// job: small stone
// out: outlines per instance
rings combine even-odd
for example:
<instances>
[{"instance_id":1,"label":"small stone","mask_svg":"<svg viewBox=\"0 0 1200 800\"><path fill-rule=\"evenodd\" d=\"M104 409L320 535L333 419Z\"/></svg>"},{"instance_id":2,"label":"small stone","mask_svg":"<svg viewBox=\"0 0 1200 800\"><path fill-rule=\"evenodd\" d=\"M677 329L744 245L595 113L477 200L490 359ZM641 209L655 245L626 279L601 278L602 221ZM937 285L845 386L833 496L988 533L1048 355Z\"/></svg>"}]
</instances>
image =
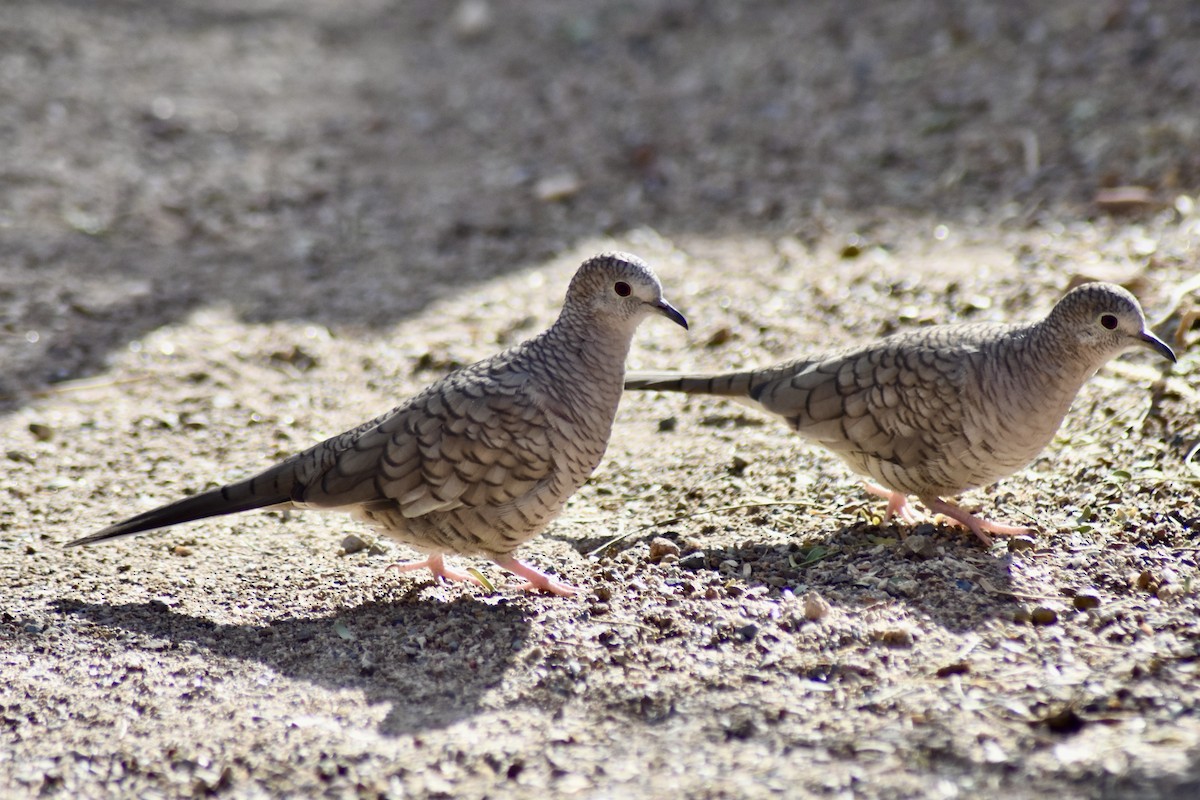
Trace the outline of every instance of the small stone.
<instances>
[{"instance_id":1,"label":"small stone","mask_svg":"<svg viewBox=\"0 0 1200 800\"><path fill-rule=\"evenodd\" d=\"M740 456L735 455L732 460L728 469L730 473L736 476L741 476L750 464L750 462Z\"/></svg>"},{"instance_id":2,"label":"small stone","mask_svg":"<svg viewBox=\"0 0 1200 800\"><path fill-rule=\"evenodd\" d=\"M714 348L719 347L729 342L733 337L733 330L726 326L719 329L712 334L706 341L704 346L708 348Z\"/></svg>"},{"instance_id":3,"label":"small stone","mask_svg":"<svg viewBox=\"0 0 1200 800\"><path fill-rule=\"evenodd\" d=\"M804 614L805 618L811 621L818 621L824 618L830 614L832 610L831 604L815 591L810 591L805 594L803 598L804 606Z\"/></svg>"},{"instance_id":4,"label":"small stone","mask_svg":"<svg viewBox=\"0 0 1200 800\"><path fill-rule=\"evenodd\" d=\"M184 545L177 545L171 550L175 556L186 557L193 554L192 548Z\"/></svg>"},{"instance_id":5,"label":"small stone","mask_svg":"<svg viewBox=\"0 0 1200 800\"><path fill-rule=\"evenodd\" d=\"M51 426L41 423L33 422L28 425L29 431L38 442L47 442L54 438L55 432Z\"/></svg>"},{"instance_id":6,"label":"small stone","mask_svg":"<svg viewBox=\"0 0 1200 800\"><path fill-rule=\"evenodd\" d=\"M955 675L962 675L970 672L970 664L965 661L959 661L943 666L936 671L936 677L943 678Z\"/></svg>"},{"instance_id":7,"label":"small stone","mask_svg":"<svg viewBox=\"0 0 1200 800\"><path fill-rule=\"evenodd\" d=\"M927 535L914 533L906 537L903 541L903 545L909 552L926 559L938 556L938 549L934 539Z\"/></svg>"},{"instance_id":8,"label":"small stone","mask_svg":"<svg viewBox=\"0 0 1200 800\"><path fill-rule=\"evenodd\" d=\"M572 172L560 172L546 177L536 182L534 189L534 195L540 202L558 202L568 199L578 193L582 188L582 180Z\"/></svg>"},{"instance_id":9,"label":"small stone","mask_svg":"<svg viewBox=\"0 0 1200 800\"><path fill-rule=\"evenodd\" d=\"M676 430L678 422L677 417L671 416L660 420L658 424L658 432L672 432Z\"/></svg>"},{"instance_id":10,"label":"small stone","mask_svg":"<svg viewBox=\"0 0 1200 800\"><path fill-rule=\"evenodd\" d=\"M752 624L748 624L737 629L737 632L742 639L747 642L752 641L757 636L759 629L757 625Z\"/></svg>"},{"instance_id":11,"label":"small stone","mask_svg":"<svg viewBox=\"0 0 1200 800\"><path fill-rule=\"evenodd\" d=\"M1034 548L1036 543L1033 537L1021 535L1007 539L1007 547L1010 552L1019 552L1029 550Z\"/></svg>"},{"instance_id":12,"label":"small stone","mask_svg":"<svg viewBox=\"0 0 1200 800\"><path fill-rule=\"evenodd\" d=\"M696 551L680 557L678 564L682 568L690 570L698 570L707 568L707 555L702 551Z\"/></svg>"},{"instance_id":13,"label":"small stone","mask_svg":"<svg viewBox=\"0 0 1200 800\"><path fill-rule=\"evenodd\" d=\"M483 37L490 31L493 25L493 15L489 3L484 0L462 0L455 10L452 21L454 33L460 40L467 41L475 40Z\"/></svg>"},{"instance_id":14,"label":"small stone","mask_svg":"<svg viewBox=\"0 0 1200 800\"><path fill-rule=\"evenodd\" d=\"M1141 186L1118 186L1099 190L1095 196L1095 203L1100 209L1110 213L1127 213L1143 209L1156 204L1153 194L1149 188Z\"/></svg>"},{"instance_id":15,"label":"small stone","mask_svg":"<svg viewBox=\"0 0 1200 800\"><path fill-rule=\"evenodd\" d=\"M1135 585L1138 590L1149 592L1155 592L1159 588L1160 582L1151 570L1144 570L1135 578Z\"/></svg>"},{"instance_id":16,"label":"small stone","mask_svg":"<svg viewBox=\"0 0 1200 800\"><path fill-rule=\"evenodd\" d=\"M1058 614L1054 609L1044 606L1036 606L1030 613L1030 621L1035 625L1043 626L1056 624L1058 620Z\"/></svg>"},{"instance_id":17,"label":"small stone","mask_svg":"<svg viewBox=\"0 0 1200 800\"><path fill-rule=\"evenodd\" d=\"M344 556L356 553L370 548L370 543L355 534L350 534L343 539L340 544L341 549L339 554Z\"/></svg>"},{"instance_id":18,"label":"small stone","mask_svg":"<svg viewBox=\"0 0 1200 800\"><path fill-rule=\"evenodd\" d=\"M1158 587L1155 593L1156 597L1162 601L1168 601L1176 598L1184 594L1184 588L1178 584L1172 583L1164 583Z\"/></svg>"},{"instance_id":19,"label":"small stone","mask_svg":"<svg viewBox=\"0 0 1200 800\"><path fill-rule=\"evenodd\" d=\"M914 642L914 637L912 631L905 627L900 626L896 627L877 629L873 631L871 635L874 640L886 645L894 647L911 647Z\"/></svg>"},{"instance_id":20,"label":"small stone","mask_svg":"<svg viewBox=\"0 0 1200 800\"><path fill-rule=\"evenodd\" d=\"M1082 589L1076 592L1072 601L1075 608L1082 611L1098 608L1101 604L1101 600L1097 592L1093 589Z\"/></svg>"},{"instance_id":21,"label":"small stone","mask_svg":"<svg viewBox=\"0 0 1200 800\"><path fill-rule=\"evenodd\" d=\"M676 543L668 539L661 537L656 537L650 542L649 549L649 560L653 563L659 563L664 557L669 555L678 557L680 553L680 548Z\"/></svg>"},{"instance_id":22,"label":"small stone","mask_svg":"<svg viewBox=\"0 0 1200 800\"><path fill-rule=\"evenodd\" d=\"M599 602L607 602L611 600L612 595L611 591L607 586L601 585L597 585L593 590L593 594Z\"/></svg>"},{"instance_id":23,"label":"small stone","mask_svg":"<svg viewBox=\"0 0 1200 800\"><path fill-rule=\"evenodd\" d=\"M1084 727L1085 723L1075 710L1068 706L1054 712L1044 718L1043 722L1051 732L1063 734L1071 734L1076 733Z\"/></svg>"},{"instance_id":24,"label":"small stone","mask_svg":"<svg viewBox=\"0 0 1200 800\"><path fill-rule=\"evenodd\" d=\"M6 458L10 461L32 465L36 465L36 459L34 456L24 452L16 450L8 450L6 453Z\"/></svg>"}]
</instances>

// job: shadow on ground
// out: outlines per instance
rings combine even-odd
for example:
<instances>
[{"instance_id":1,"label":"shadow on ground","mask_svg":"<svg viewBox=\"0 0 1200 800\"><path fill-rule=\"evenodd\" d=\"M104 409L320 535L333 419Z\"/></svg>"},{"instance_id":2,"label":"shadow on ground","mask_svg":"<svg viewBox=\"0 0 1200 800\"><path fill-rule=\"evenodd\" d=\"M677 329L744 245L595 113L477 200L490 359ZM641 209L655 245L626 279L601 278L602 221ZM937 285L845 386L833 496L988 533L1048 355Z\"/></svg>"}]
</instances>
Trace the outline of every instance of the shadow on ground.
<instances>
[{"instance_id":1,"label":"shadow on ground","mask_svg":"<svg viewBox=\"0 0 1200 800\"><path fill-rule=\"evenodd\" d=\"M265 624L227 625L173 611L161 602L113 604L58 600L51 606L61 613L90 622L102 631L120 628L145 638L140 644L153 653L164 649L152 640L169 641L174 648L190 644L212 655L227 659L254 660L280 675L313 683L330 690L360 689L371 703L388 703L390 708L379 732L392 736L445 727L479 713L481 696L500 682L529 634L528 613L502 600L493 604L461 597L449 603L409 602L369 602L319 618L280 617Z\"/></svg>"},{"instance_id":2,"label":"shadow on ground","mask_svg":"<svg viewBox=\"0 0 1200 800\"><path fill-rule=\"evenodd\" d=\"M847 208L860 218L901 209L922 214L1085 201L1101 181L1132 183L1165 175L1184 186L1200 173L1172 109L1190 107L1200 26L1187 0L1128 8L1098 17L1091 3L1071 3L1043 19L1017 4L970 7L916 0L846 14L840 4L609 3L571 2L497 8L481 24L463 20L444 2L262 3L234 8L205 2L15 0L0 20L7 65L0 79L0 124L6 155L0 250L0 412L51 383L103 371L108 353L200 306L225 305L250 320L301 319L333 327L385 327L466 284L537 264L585 240L648 225L668 236L750 233L814 241ZM1079 140L1103 125L1104 140L1088 139L1085 158Z\"/></svg>"}]
</instances>

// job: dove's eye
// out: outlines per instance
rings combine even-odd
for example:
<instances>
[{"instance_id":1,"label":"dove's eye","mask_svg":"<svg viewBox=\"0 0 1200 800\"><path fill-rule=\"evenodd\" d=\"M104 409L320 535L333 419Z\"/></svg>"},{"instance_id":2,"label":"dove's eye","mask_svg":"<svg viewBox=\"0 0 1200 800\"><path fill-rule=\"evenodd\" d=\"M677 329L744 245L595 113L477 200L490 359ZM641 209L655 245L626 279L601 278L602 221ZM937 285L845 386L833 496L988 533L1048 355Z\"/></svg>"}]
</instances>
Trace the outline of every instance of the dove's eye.
<instances>
[{"instance_id":1,"label":"dove's eye","mask_svg":"<svg viewBox=\"0 0 1200 800\"><path fill-rule=\"evenodd\" d=\"M1115 330L1118 326L1119 322L1117 316L1112 314L1103 314L1100 318L1100 323L1106 330Z\"/></svg>"},{"instance_id":2,"label":"dove's eye","mask_svg":"<svg viewBox=\"0 0 1200 800\"><path fill-rule=\"evenodd\" d=\"M614 283L614 290L617 295L621 297L628 297L631 293L632 289L628 283L621 281Z\"/></svg>"}]
</instances>

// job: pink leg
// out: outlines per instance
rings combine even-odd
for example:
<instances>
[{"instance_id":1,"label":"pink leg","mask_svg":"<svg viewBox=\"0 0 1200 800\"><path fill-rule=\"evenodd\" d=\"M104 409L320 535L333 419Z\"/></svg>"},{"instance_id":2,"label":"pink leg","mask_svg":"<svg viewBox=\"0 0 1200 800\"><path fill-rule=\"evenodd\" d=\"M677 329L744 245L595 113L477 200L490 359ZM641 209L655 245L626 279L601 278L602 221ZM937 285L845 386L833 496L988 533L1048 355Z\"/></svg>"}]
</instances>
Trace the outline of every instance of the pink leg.
<instances>
[{"instance_id":1,"label":"pink leg","mask_svg":"<svg viewBox=\"0 0 1200 800\"><path fill-rule=\"evenodd\" d=\"M913 525L922 521L920 515L913 510L906 496L898 492L894 492L878 485L866 482L865 489L871 494L888 499L888 504L884 519L885 524L894 516L898 516L905 523Z\"/></svg>"},{"instance_id":2,"label":"pink leg","mask_svg":"<svg viewBox=\"0 0 1200 800\"><path fill-rule=\"evenodd\" d=\"M987 520L971 514L953 504L934 497L921 497L921 501L935 513L943 515L969 529L988 547L993 543L987 533L1006 536L1026 535L1035 531L1031 528L1008 525Z\"/></svg>"},{"instance_id":3,"label":"pink leg","mask_svg":"<svg viewBox=\"0 0 1200 800\"><path fill-rule=\"evenodd\" d=\"M445 566L443 554L438 553L429 555L425 560L390 565L386 570L396 570L402 572L412 571L426 568L430 569L435 579L441 580L469 582L479 584L479 580L468 574L457 571Z\"/></svg>"},{"instance_id":4,"label":"pink leg","mask_svg":"<svg viewBox=\"0 0 1200 800\"><path fill-rule=\"evenodd\" d=\"M573 596L579 593L577 589L567 584L554 580L549 576L510 556L493 559L494 563L519 577L525 578L527 582L517 588L529 591L540 590L563 596Z\"/></svg>"}]
</instances>

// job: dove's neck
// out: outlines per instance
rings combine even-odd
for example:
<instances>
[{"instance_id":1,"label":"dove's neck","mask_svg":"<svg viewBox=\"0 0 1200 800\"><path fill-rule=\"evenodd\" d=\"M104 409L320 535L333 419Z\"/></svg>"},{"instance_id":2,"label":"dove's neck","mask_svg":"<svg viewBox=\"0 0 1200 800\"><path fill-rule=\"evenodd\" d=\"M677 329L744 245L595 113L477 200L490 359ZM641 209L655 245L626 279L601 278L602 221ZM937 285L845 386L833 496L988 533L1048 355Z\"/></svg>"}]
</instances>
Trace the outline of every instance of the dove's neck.
<instances>
[{"instance_id":1,"label":"dove's neck","mask_svg":"<svg viewBox=\"0 0 1200 800\"><path fill-rule=\"evenodd\" d=\"M585 317L564 315L541 336L538 349L548 368L551 389L565 403L577 409L588 409L611 421L622 394L626 359L630 348L634 326L627 330L617 326L600 324Z\"/></svg>"},{"instance_id":2,"label":"dove's neck","mask_svg":"<svg viewBox=\"0 0 1200 800\"><path fill-rule=\"evenodd\" d=\"M1013 389L1035 402L1045 425L1056 430L1082 386L1107 359L1098 359L1096 354L1083 347L1070 331L1064 331L1049 318L1036 323L1013 328L1006 337L1008 341L997 348L997 361L1004 361L1003 368Z\"/></svg>"}]
</instances>

